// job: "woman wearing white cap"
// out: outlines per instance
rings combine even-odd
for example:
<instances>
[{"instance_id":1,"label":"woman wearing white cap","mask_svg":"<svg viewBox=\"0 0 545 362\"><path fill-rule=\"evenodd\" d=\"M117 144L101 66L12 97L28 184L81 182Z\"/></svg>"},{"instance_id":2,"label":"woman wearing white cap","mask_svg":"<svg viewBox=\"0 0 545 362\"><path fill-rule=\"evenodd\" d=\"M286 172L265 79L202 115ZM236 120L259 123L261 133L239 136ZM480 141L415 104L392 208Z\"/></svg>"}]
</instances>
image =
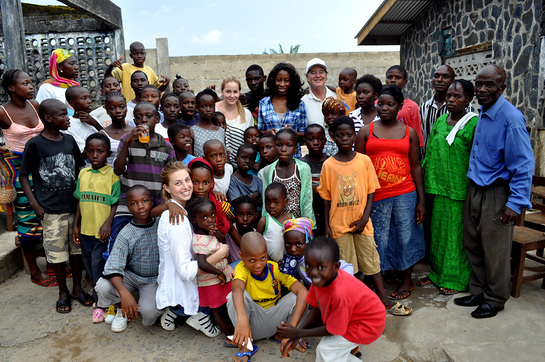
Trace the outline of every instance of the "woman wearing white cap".
<instances>
[{"instance_id":1,"label":"woman wearing white cap","mask_svg":"<svg viewBox=\"0 0 545 362\"><path fill-rule=\"evenodd\" d=\"M322 59L314 58L307 63L306 72L307 81L310 86L309 94L306 94L302 99L306 107L307 113L308 124L316 123L322 126L324 125L324 117L322 113L322 102L328 97L332 97L336 99L336 93L326 87L327 75L327 68L326 64Z\"/></svg>"}]
</instances>

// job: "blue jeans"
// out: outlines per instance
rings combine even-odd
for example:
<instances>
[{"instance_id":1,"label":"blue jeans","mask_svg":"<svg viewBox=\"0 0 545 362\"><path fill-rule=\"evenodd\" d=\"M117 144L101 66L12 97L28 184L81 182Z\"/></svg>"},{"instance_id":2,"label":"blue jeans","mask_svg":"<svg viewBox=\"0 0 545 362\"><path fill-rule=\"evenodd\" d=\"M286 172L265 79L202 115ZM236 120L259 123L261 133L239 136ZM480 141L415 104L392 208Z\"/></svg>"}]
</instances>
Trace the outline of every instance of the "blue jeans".
<instances>
[{"instance_id":1,"label":"blue jeans","mask_svg":"<svg viewBox=\"0 0 545 362\"><path fill-rule=\"evenodd\" d=\"M80 235L82 257L87 271L93 284L93 297L96 301L98 298L94 287L98 280L102 275L106 261L103 256L103 253L107 250L108 244L107 242L102 242L94 237L95 236Z\"/></svg>"},{"instance_id":2,"label":"blue jeans","mask_svg":"<svg viewBox=\"0 0 545 362\"><path fill-rule=\"evenodd\" d=\"M185 314L184 308L180 305L178 305L174 307L169 307L170 310L178 316L181 317L189 317L189 315ZM198 311L208 315L210 314L210 308L206 307L199 307L199 309Z\"/></svg>"}]
</instances>

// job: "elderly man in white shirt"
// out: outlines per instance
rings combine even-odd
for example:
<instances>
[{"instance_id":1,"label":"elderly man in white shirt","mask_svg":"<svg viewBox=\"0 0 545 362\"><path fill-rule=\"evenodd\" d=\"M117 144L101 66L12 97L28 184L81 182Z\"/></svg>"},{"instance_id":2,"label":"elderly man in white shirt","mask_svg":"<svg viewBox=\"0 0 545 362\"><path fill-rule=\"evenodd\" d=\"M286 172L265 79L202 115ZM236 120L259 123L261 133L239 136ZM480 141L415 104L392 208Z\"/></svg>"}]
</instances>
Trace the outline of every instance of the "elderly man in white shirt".
<instances>
[{"instance_id":1,"label":"elderly man in white shirt","mask_svg":"<svg viewBox=\"0 0 545 362\"><path fill-rule=\"evenodd\" d=\"M322 111L322 102L328 97L337 98L336 93L332 91L326 86L327 76L327 68L326 64L322 59L314 58L307 63L306 72L307 81L310 86L309 94L306 94L302 99L305 105L307 112L308 125L315 123L324 126L324 117Z\"/></svg>"}]
</instances>

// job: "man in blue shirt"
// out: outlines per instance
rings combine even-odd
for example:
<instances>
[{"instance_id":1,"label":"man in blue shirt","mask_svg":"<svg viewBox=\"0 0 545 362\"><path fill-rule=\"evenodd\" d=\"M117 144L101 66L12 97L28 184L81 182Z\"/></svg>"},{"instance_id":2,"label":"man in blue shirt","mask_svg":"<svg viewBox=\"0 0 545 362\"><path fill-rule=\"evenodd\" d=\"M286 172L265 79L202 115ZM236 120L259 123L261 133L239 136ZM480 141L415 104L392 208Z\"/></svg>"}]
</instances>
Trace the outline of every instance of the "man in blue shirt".
<instances>
[{"instance_id":1,"label":"man in blue shirt","mask_svg":"<svg viewBox=\"0 0 545 362\"><path fill-rule=\"evenodd\" d=\"M464 211L464 246L472 271L469 288L471 295L453 300L455 304L463 306L479 306L471 315L476 318L486 318L493 317L502 310L509 297L510 263L511 247L514 223L523 209L531 207L530 192L535 162L524 115L501 95L505 89L506 74L504 69L497 65L487 65L478 72L475 82L476 96L480 105L480 114L474 137L467 176L470 180Z\"/></svg>"}]
</instances>

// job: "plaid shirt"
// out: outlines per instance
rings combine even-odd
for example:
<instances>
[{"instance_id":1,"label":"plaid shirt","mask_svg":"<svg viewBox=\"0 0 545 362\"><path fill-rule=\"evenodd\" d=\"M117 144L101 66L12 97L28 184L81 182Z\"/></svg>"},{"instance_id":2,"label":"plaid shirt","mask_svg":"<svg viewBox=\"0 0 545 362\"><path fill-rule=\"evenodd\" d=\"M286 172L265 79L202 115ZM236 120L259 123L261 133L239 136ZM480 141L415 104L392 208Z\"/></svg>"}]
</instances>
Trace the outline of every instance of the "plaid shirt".
<instances>
[{"instance_id":1,"label":"plaid shirt","mask_svg":"<svg viewBox=\"0 0 545 362\"><path fill-rule=\"evenodd\" d=\"M156 282L158 277L160 260L157 233L159 217L148 224L137 224L132 221L123 228L118 235L109 257L104 268L103 276L108 279L117 276L123 277L126 273L139 282L150 284Z\"/></svg>"},{"instance_id":2,"label":"plaid shirt","mask_svg":"<svg viewBox=\"0 0 545 362\"><path fill-rule=\"evenodd\" d=\"M307 126L307 112L304 104L301 100L299 107L295 110L288 110L285 114L282 120L280 120L277 114L274 110L270 97L265 97L259 102L258 121L258 130L265 131L273 129L279 130L287 126L288 126L295 131L303 133ZM296 159L301 157L301 153L299 145L295 155Z\"/></svg>"}]
</instances>

